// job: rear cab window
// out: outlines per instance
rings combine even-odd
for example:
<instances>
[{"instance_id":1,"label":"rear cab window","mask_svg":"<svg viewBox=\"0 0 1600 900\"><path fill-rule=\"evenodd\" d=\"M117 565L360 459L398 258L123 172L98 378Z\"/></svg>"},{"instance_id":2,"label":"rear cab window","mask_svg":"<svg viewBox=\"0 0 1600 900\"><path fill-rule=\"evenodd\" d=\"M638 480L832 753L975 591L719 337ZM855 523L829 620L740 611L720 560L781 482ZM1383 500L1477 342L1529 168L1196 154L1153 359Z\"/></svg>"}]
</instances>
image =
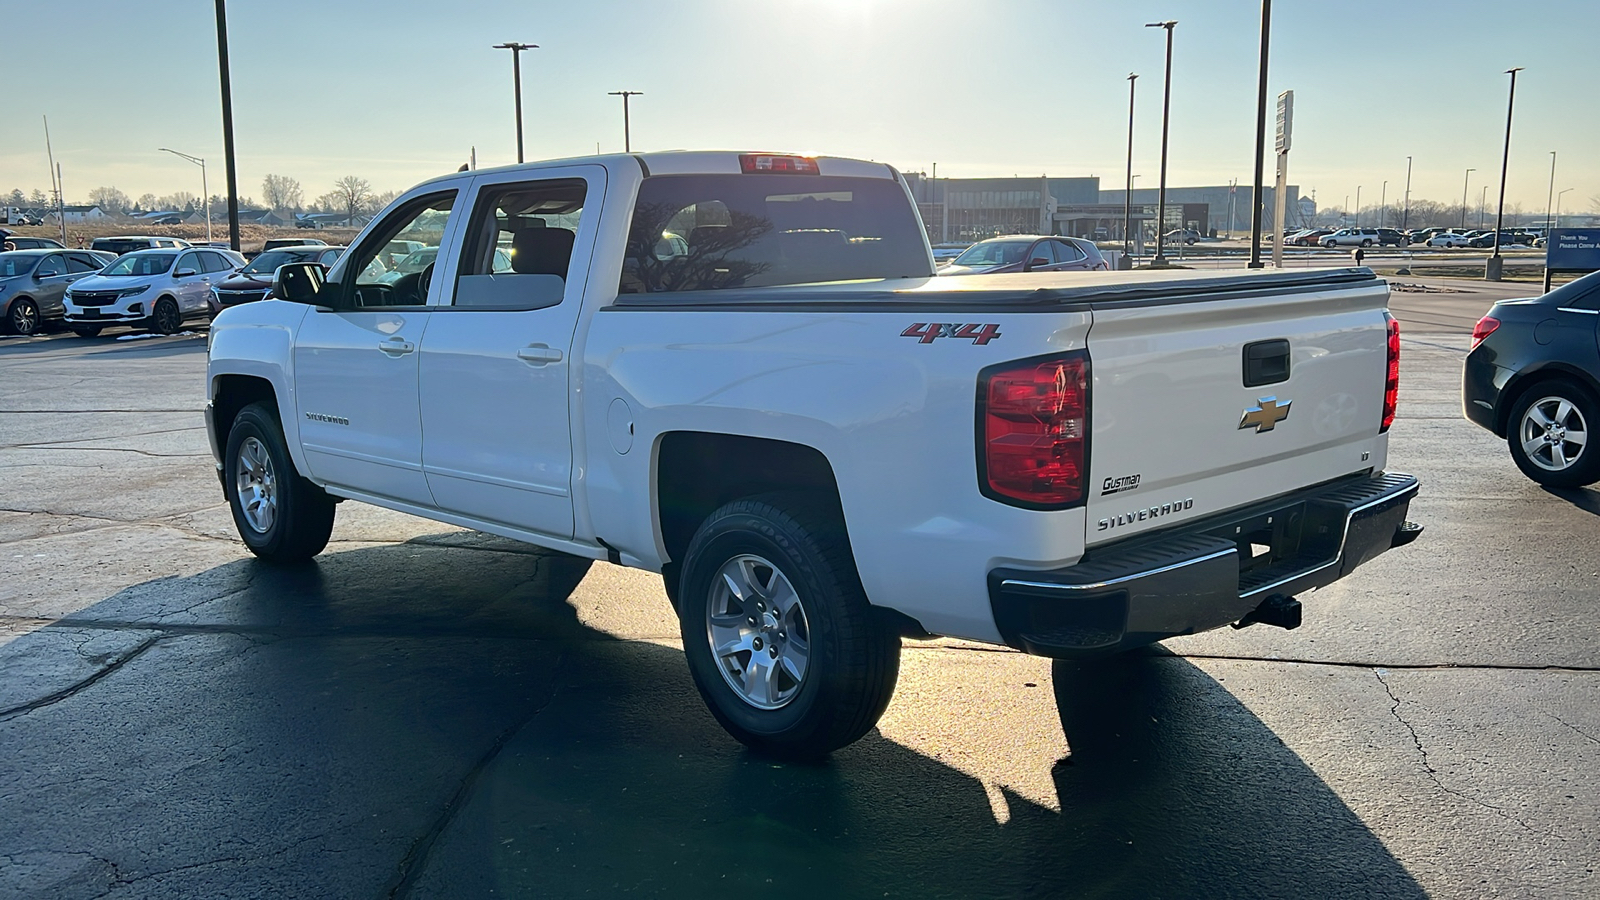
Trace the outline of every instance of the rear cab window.
<instances>
[{"instance_id":1,"label":"rear cab window","mask_svg":"<svg viewBox=\"0 0 1600 900\"><path fill-rule=\"evenodd\" d=\"M660 175L644 179L633 212L618 294L696 291L932 275L924 233L905 191L897 180L805 174L744 174L736 175Z\"/></svg>"}]
</instances>

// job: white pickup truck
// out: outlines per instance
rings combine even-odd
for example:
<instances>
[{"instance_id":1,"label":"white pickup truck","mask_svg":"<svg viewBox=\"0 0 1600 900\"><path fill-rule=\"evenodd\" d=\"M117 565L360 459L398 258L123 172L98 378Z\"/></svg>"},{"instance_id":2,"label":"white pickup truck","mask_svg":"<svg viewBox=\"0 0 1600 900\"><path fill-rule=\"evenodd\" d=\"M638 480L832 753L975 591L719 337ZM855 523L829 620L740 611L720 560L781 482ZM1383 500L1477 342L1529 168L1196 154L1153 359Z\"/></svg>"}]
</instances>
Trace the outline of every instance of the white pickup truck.
<instances>
[{"instance_id":1,"label":"white pickup truck","mask_svg":"<svg viewBox=\"0 0 1600 900\"><path fill-rule=\"evenodd\" d=\"M329 272L311 263L279 268L270 299L223 310L210 331L207 422L222 484L244 543L264 560L304 561L325 547L339 499L356 500L664 575L694 679L714 715L739 740L776 756L817 757L857 739L874 725L894 690L901 637L955 636L1063 658L1106 654L1233 623L1299 624L1297 595L1328 584L1421 531L1405 519L1418 480L1384 470L1398 383L1398 327L1386 311L1387 287L1368 270L1058 273L939 278L911 194L891 166L845 159L709 151L592 157L449 175L410 189L370 224ZM417 240L438 252L422 271L390 271L376 261L393 240Z\"/></svg>"}]
</instances>

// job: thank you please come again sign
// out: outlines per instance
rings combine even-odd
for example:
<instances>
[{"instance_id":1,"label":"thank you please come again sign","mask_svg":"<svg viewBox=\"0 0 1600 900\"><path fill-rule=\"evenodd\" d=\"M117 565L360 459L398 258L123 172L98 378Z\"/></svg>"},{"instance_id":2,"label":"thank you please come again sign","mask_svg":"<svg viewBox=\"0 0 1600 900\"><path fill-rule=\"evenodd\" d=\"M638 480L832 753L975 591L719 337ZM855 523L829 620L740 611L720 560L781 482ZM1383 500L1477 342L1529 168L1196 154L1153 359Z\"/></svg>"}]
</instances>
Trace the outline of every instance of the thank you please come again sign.
<instances>
[{"instance_id":1,"label":"thank you please come again sign","mask_svg":"<svg viewBox=\"0 0 1600 900\"><path fill-rule=\"evenodd\" d=\"M1548 239L1546 267L1551 270L1600 271L1600 228L1558 228L1552 230Z\"/></svg>"}]
</instances>

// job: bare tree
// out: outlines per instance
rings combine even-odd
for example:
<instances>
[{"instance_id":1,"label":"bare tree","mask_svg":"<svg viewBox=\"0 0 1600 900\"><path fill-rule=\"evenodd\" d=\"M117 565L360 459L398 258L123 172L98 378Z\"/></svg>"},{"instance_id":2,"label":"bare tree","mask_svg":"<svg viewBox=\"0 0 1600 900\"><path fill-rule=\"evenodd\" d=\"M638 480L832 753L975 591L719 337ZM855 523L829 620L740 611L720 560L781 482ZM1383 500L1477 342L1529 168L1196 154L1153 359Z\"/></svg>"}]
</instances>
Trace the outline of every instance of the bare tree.
<instances>
[{"instance_id":1,"label":"bare tree","mask_svg":"<svg viewBox=\"0 0 1600 900\"><path fill-rule=\"evenodd\" d=\"M171 211L184 210L191 211L200 203L200 198L186 191L180 191L157 198L156 205L163 211Z\"/></svg>"},{"instance_id":2,"label":"bare tree","mask_svg":"<svg viewBox=\"0 0 1600 900\"><path fill-rule=\"evenodd\" d=\"M142 210L147 212L154 210L158 202L158 198L153 193L145 193L138 198L136 205Z\"/></svg>"},{"instance_id":3,"label":"bare tree","mask_svg":"<svg viewBox=\"0 0 1600 900\"><path fill-rule=\"evenodd\" d=\"M399 191L387 191L369 197L364 205L363 211L370 215L375 215L396 199L399 195Z\"/></svg>"},{"instance_id":4,"label":"bare tree","mask_svg":"<svg viewBox=\"0 0 1600 900\"><path fill-rule=\"evenodd\" d=\"M9 206L21 207L27 203L26 195L19 189L13 189L6 201Z\"/></svg>"},{"instance_id":5,"label":"bare tree","mask_svg":"<svg viewBox=\"0 0 1600 900\"><path fill-rule=\"evenodd\" d=\"M303 192L300 183L291 177L267 173L263 181L263 197L268 208L299 211L303 203Z\"/></svg>"},{"instance_id":6,"label":"bare tree","mask_svg":"<svg viewBox=\"0 0 1600 900\"><path fill-rule=\"evenodd\" d=\"M48 195L40 189L34 188L29 195L29 204L36 207L46 207L50 202Z\"/></svg>"},{"instance_id":7,"label":"bare tree","mask_svg":"<svg viewBox=\"0 0 1600 900\"><path fill-rule=\"evenodd\" d=\"M347 224L352 222L365 203L372 195L371 186L366 180L353 175L347 175L337 180L333 189L347 215Z\"/></svg>"},{"instance_id":8,"label":"bare tree","mask_svg":"<svg viewBox=\"0 0 1600 900\"><path fill-rule=\"evenodd\" d=\"M132 204L127 195L114 187L102 187L95 188L89 192L90 203L100 207L104 212L121 214Z\"/></svg>"}]
</instances>

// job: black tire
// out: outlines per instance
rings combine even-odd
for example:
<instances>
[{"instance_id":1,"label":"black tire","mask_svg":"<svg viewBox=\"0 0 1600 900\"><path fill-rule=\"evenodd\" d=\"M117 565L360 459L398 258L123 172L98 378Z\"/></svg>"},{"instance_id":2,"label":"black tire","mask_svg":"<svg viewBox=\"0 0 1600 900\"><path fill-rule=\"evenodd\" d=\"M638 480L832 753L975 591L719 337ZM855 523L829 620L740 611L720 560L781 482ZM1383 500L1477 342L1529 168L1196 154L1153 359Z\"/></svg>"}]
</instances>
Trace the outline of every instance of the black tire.
<instances>
[{"instance_id":1,"label":"black tire","mask_svg":"<svg viewBox=\"0 0 1600 900\"><path fill-rule=\"evenodd\" d=\"M838 508L796 495L774 495L734 501L718 509L698 528L684 557L678 612L688 665L697 687L715 718L735 738L761 754L792 760L814 760L853 742L871 730L889 703L898 675L900 644L898 634L871 608L860 583ZM785 674L793 694L777 708L761 708L734 689L714 651L710 614L725 597L714 590L724 566L751 555L768 561L792 586L804 616L807 659L802 678L796 683ZM742 668L763 648L757 635ZM775 644L764 649L779 661Z\"/></svg>"},{"instance_id":2,"label":"black tire","mask_svg":"<svg viewBox=\"0 0 1600 900\"><path fill-rule=\"evenodd\" d=\"M1507 421L1507 441L1513 461L1527 477L1539 484L1556 488L1577 488L1600 481L1600 449L1595 446L1595 432L1600 429L1600 403L1591 392L1575 383L1559 379L1549 379L1529 386L1519 394ZM1563 455L1568 463L1557 470L1550 467L1556 460L1552 449L1535 447L1536 460L1523 445L1526 439L1540 437L1537 427L1530 433L1524 434L1524 419L1535 405L1547 410L1555 401L1557 413L1563 400L1571 405L1571 412L1558 424L1565 431L1581 425L1587 439L1575 457L1565 457L1565 449L1574 445L1562 442Z\"/></svg>"},{"instance_id":3,"label":"black tire","mask_svg":"<svg viewBox=\"0 0 1600 900\"><path fill-rule=\"evenodd\" d=\"M255 403L244 407L232 421L224 457L225 469L224 488L237 529L243 541L256 556L269 562L290 563L307 561L325 548L331 534L335 510L335 500L298 473L287 449L276 410L268 403ZM270 465L268 470L274 507L272 519L261 529L252 523L240 495L241 453L251 439L256 441Z\"/></svg>"},{"instance_id":4,"label":"black tire","mask_svg":"<svg viewBox=\"0 0 1600 900\"><path fill-rule=\"evenodd\" d=\"M152 310L150 318L150 330L155 333L166 335L172 335L177 333L182 329L183 317L175 301L169 297L162 297L157 301Z\"/></svg>"},{"instance_id":5,"label":"black tire","mask_svg":"<svg viewBox=\"0 0 1600 900\"><path fill-rule=\"evenodd\" d=\"M1370 248L1373 242L1369 239L1365 239L1361 241L1360 246L1364 248Z\"/></svg>"},{"instance_id":6,"label":"black tire","mask_svg":"<svg viewBox=\"0 0 1600 900\"><path fill-rule=\"evenodd\" d=\"M104 326L92 325L80 325L74 324L67 327L76 335L83 338L92 338L97 337L101 332Z\"/></svg>"},{"instance_id":7,"label":"black tire","mask_svg":"<svg viewBox=\"0 0 1600 900\"><path fill-rule=\"evenodd\" d=\"M13 300L6 314L4 324L6 333L25 336L37 333L41 327L42 321L37 305L29 298L24 297Z\"/></svg>"}]
</instances>

